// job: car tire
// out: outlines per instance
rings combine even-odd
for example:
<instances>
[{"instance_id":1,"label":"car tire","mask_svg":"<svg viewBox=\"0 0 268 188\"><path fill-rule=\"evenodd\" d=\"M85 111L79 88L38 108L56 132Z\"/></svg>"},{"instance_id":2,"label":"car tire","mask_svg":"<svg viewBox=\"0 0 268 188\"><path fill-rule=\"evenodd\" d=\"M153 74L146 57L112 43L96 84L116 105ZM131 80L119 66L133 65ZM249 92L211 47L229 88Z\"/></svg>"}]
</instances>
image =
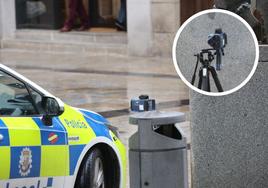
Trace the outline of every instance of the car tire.
<instances>
[{"instance_id":1,"label":"car tire","mask_svg":"<svg viewBox=\"0 0 268 188\"><path fill-rule=\"evenodd\" d=\"M104 159L102 152L97 148L93 148L95 149L92 149L85 159L85 160L81 169L80 180L78 184L79 186L79 188L106 188L106 181L107 183L104 162L105 162Z\"/></svg>"}]
</instances>

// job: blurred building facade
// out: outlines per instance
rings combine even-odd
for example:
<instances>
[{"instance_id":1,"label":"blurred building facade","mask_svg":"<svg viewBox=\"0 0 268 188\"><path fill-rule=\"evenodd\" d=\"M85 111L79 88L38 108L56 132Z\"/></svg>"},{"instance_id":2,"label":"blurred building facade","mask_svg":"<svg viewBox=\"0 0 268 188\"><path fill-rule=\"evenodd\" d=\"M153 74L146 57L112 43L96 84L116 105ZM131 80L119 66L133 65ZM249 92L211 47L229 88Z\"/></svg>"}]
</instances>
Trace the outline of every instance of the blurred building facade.
<instances>
[{"instance_id":1,"label":"blurred building facade","mask_svg":"<svg viewBox=\"0 0 268 188\"><path fill-rule=\"evenodd\" d=\"M171 57L172 45L175 34L182 22L195 13L201 10L209 8L213 6L213 0L131 0L127 0L127 22L128 30L125 34L127 39L127 52L129 55L144 56L166 56ZM0 0L0 36L1 40L16 38L16 32L24 29L38 31L38 29L55 30L59 29L62 25L67 14L68 16L67 5L67 0ZM109 28L114 27L114 20L116 19L120 5L120 0L84 0L93 27ZM8 45L2 45L0 46L3 48Z\"/></svg>"}]
</instances>

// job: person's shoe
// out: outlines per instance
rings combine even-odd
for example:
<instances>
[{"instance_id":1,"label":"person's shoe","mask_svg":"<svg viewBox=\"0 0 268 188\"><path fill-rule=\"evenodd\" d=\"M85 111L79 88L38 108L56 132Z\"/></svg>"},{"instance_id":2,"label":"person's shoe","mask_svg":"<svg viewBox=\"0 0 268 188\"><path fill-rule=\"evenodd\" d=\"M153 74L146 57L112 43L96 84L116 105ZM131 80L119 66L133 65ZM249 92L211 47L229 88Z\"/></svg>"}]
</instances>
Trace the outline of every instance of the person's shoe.
<instances>
[{"instance_id":1,"label":"person's shoe","mask_svg":"<svg viewBox=\"0 0 268 188\"><path fill-rule=\"evenodd\" d=\"M61 32L68 32L72 30L72 28L68 26L65 26L61 28L60 31Z\"/></svg>"},{"instance_id":2,"label":"person's shoe","mask_svg":"<svg viewBox=\"0 0 268 188\"><path fill-rule=\"evenodd\" d=\"M79 31L87 31L89 28L89 26L86 26L85 25L81 26L78 30Z\"/></svg>"},{"instance_id":3,"label":"person's shoe","mask_svg":"<svg viewBox=\"0 0 268 188\"><path fill-rule=\"evenodd\" d=\"M118 31L127 31L127 30L126 26L117 21L115 21L115 25Z\"/></svg>"}]
</instances>

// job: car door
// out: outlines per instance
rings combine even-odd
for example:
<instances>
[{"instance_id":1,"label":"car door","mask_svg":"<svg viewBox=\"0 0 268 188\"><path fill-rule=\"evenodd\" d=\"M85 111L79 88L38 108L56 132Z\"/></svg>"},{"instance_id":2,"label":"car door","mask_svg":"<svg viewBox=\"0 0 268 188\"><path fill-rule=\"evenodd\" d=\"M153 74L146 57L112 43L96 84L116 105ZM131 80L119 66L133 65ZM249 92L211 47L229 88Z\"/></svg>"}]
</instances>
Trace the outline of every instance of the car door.
<instances>
[{"instance_id":1,"label":"car door","mask_svg":"<svg viewBox=\"0 0 268 188\"><path fill-rule=\"evenodd\" d=\"M68 151L66 135L66 131L56 118L53 118L51 126L46 126L42 120L42 95L21 80L3 70L0 70L0 156L6 156L0 158L0 187L9 188L16 187L20 188L49 187L59 188L63 187L64 181L64 177L68 174L67 161Z\"/></svg>"}]
</instances>

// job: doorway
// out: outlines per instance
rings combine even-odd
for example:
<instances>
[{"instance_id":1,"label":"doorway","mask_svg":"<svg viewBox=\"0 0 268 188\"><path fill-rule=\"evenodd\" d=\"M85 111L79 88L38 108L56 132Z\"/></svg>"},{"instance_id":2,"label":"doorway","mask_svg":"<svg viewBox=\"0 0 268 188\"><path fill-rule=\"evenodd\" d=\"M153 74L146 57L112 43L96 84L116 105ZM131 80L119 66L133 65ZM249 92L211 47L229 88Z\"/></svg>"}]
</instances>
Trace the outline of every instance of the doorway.
<instances>
[{"instance_id":1,"label":"doorway","mask_svg":"<svg viewBox=\"0 0 268 188\"><path fill-rule=\"evenodd\" d=\"M181 24L182 24L190 17L196 13L203 10L210 9L213 7L214 1L214 0L181 0Z\"/></svg>"},{"instance_id":2,"label":"doorway","mask_svg":"<svg viewBox=\"0 0 268 188\"><path fill-rule=\"evenodd\" d=\"M119 8L120 4L120 0L90 0L89 3L89 12L90 22L92 27L103 27L114 28L115 26L115 21L118 15Z\"/></svg>"}]
</instances>

